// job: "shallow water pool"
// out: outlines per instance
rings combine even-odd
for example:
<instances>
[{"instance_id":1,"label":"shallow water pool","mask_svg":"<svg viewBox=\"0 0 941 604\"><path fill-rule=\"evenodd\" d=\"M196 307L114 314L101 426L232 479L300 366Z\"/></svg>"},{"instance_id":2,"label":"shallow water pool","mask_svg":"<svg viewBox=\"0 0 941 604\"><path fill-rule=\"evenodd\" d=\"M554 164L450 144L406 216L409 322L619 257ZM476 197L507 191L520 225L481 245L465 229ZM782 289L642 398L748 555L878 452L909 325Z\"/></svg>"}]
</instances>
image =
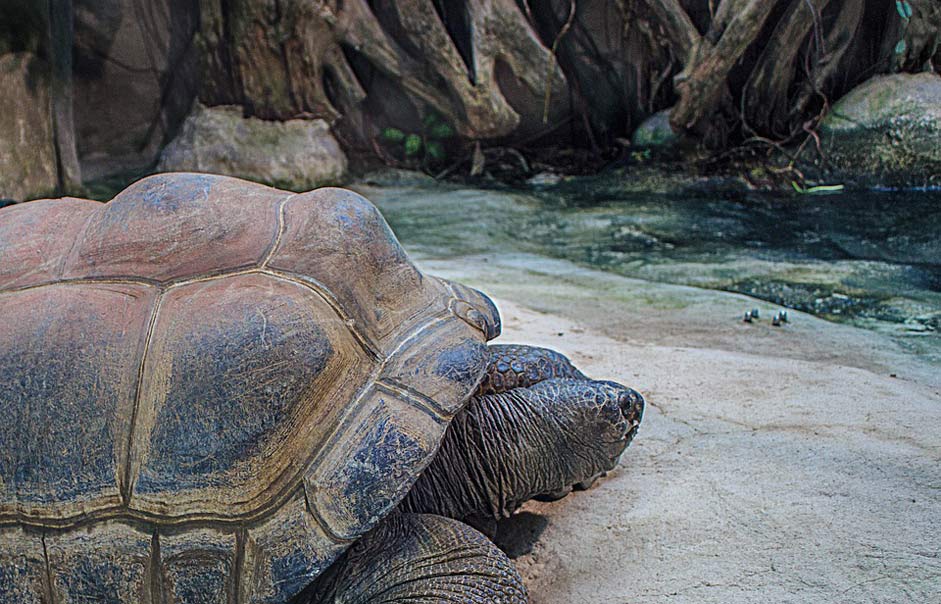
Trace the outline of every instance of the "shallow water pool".
<instances>
[{"instance_id":1,"label":"shallow water pool","mask_svg":"<svg viewBox=\"0 0 941 604\"><path fill-rule=\"evenodd\" d=\"M431 257L524 252L569 260L582 265L635 278L737 292L826 318L892 334L911 350L936 356L941 348L941 192L869 192L826 195L710 194L642 194L622 192L618 176L573 179L552 187L536 189L473 189L429 181L358 188L379 205L400 239L412 252Z\"/></svg>"}]
</instances>

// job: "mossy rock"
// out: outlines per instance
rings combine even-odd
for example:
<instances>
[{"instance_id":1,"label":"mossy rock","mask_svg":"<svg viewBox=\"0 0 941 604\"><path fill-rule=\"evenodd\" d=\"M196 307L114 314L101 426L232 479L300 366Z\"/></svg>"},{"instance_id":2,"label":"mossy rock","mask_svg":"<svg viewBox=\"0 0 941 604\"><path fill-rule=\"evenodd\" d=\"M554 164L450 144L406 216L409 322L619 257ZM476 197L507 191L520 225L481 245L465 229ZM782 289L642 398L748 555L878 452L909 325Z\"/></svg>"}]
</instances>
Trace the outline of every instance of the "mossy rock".
<instances>
[{"instance_id":1,"label":"mossy rock","mask_svg":"<svg viewBox=\"0 0 941 604\"><path fill-rule=\"evenodd\" d=\"M820 131L826 160L840 176L867 186L878 185L910 187L917 186L941 186L941 76L931 73L899 74L875 77L856 88L837 102L821 124Z\"/></svg>"},{"instance_id":2,"label":"mossy rock","mask_svg":"<svg viewBox=\"0 0 941 604\"><path fill-rule=\"evenodd\" d=\"M634 132L631 138L631 146L646 148L669 149L674 147L679 139L677 135L673 130L669 123L670 109L666 109L653 114L644 120Z\"/></svg>"}]
</instances>

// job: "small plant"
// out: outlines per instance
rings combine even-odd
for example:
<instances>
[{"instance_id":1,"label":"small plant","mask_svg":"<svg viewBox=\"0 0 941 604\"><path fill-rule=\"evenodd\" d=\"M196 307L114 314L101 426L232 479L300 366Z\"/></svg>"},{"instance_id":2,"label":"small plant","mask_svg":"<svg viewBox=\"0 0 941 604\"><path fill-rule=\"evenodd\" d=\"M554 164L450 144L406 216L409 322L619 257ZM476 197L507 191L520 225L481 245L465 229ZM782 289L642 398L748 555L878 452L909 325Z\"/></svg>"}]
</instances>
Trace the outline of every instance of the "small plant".
<instances>
[{"instance_id":1,"label":"small plant","mask_svg":"<svg viewBox=\"0 0 941 604\"><path fill-rule=\"evenodd\" d=\"M454 129L435 113L429 113L422 121L422 131L409 133L395 127L387 127L381 132L382 140L400 150L405 159L421 159L423 163L443 160L446 156L445 141L454 135Z\"/></svg>"},{"instance_id":2,"label":"small plant","mask_svg":"<svg viewBox=\"0 0 941 604\"><path fill-rule=\"evenodd\" d=\"M912 7L907 0L896 0L896 8L903 22L903 26L901 34L901 38L895 46L895 54L900 56L904 54L907 48L907 44L905 39L905 35L911 22L913 11Z\"/></svg>"}]
</instances>

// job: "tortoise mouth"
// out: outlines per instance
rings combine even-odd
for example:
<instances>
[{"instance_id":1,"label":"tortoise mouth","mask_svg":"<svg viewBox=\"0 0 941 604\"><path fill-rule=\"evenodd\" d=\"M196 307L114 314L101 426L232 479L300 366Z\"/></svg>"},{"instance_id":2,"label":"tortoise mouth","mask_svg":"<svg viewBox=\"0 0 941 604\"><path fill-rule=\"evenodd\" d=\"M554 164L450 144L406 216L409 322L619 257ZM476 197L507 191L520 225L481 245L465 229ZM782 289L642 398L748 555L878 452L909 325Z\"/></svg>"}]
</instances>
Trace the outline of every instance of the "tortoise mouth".
<instances>
[{"instance_id":1,"label":"tortoise mouth","mask_svg":"<svg viewBox=\"0 0 941 604\"><path fill-rule=\"evenodd\" d=\"M621 455L636 435L642 420L645 404L643 396L635 390L614 382L606 381L601 383L616 389L616 401L618 419L614 424L615 438L603 439L603 443L610 454L611 467L616 466Z\"/></svg>"}]
</instances>

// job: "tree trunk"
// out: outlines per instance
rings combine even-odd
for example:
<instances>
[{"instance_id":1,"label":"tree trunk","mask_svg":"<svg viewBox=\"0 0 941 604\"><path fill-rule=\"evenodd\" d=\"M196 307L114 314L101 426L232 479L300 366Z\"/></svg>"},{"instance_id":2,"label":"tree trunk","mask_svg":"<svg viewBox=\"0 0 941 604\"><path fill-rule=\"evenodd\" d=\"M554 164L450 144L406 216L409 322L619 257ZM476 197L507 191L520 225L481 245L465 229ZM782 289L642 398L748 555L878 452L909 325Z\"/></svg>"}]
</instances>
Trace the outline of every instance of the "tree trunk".
<instances>
[{"instance_id":1,"label":"tree trunk","mask_svg":"<svg viewBox=\"0 0 941 604\"><path fill-rule=\"evenodd\" d=\"M774 133L779 137L787 137L791 134L789 98L789 92L796 75L796 60L802 49L802 43L810 32L815 31L814 44L820 52L819 43L822 39L820 14L830 0L791 0L785 13L776 26L769 42L765 47L742 93L747 130Z\"/></svg>"},{"instance_id":2,"label":"tree trunk","mask_svg":"<svg viewBox=\"0 0 941 604\"><path fill-rule=\"evenodd\" d=\"M721 98L722 91L731 70L739 58L758 35L775 5L775 1L763 0L724 0L720 6L720 13L724 5L737 4L729 9L735 15L714 46L706 40L701 41L684 70L674 81L680 99L671 111L670 122L675 130L703 134L709 130L709 121Z\"/></svg>"},{"instance_id":3,"label":"tree trunk","mask_svg":"<svg viewBox=\"0 0 941 604\"><path fill-rule=\"evenodd\" d=\"M857 34L864 12L865 6L864 2L844 2L830 31L826 34L823 51L818 55L815 67L811 75L802 82L797 98L791 107L792 120L802 119L814 98L824 96L824 91L838 73L842 61Z\"/></svg>"},{"instance_id":4,"label":"tree trunk","mask_svg":"<svg viewBox=\"0 0 941 604\"><path fill-rule=\"evenodd\" d=\"M60 194L80 192L82 181L77 152L73 115L72 52L74 25L72 0L48 0L46 7L48 40L47 45L51 70L51 108L57 164L58 180L58 189Z\"/></svg>"}]
</instances>

